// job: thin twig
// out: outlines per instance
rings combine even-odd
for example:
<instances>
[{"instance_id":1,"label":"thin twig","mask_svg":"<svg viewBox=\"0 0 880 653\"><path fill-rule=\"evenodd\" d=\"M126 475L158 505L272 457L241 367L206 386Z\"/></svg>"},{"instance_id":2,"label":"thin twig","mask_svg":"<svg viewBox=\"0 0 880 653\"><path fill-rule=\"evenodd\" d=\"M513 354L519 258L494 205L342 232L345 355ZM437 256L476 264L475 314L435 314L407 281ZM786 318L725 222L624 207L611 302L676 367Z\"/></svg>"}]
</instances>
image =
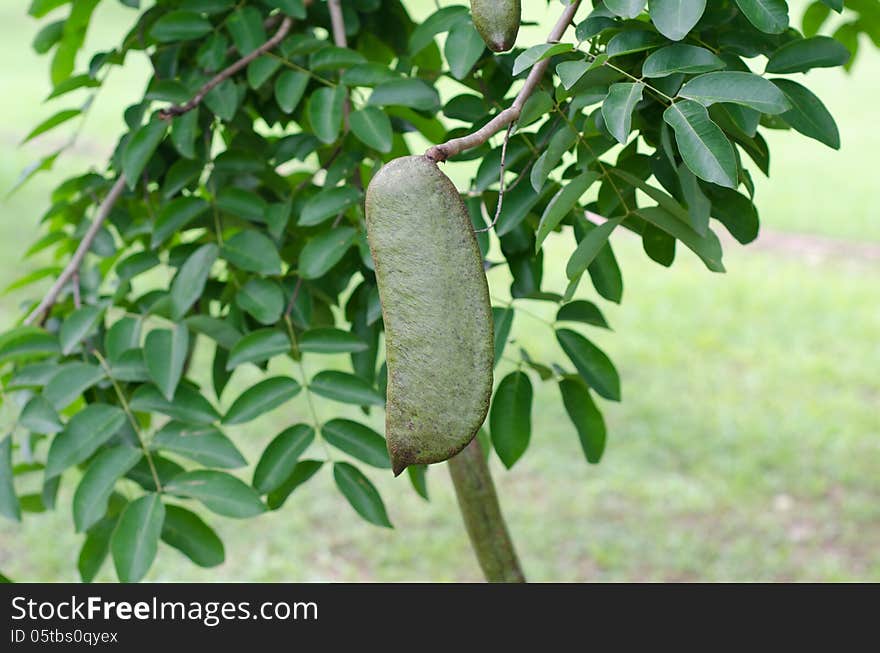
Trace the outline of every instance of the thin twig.
<instances>
[{"instance_id":1,"label":"thin twig","mask_svg":"<svg viewBox=\"0 0 880 653\"><path fill-rule=\"evenodd\" d=\"M298 277L291 297L285 310L284 313L285 318L289 318L291 314L293 309L299 292L302 284L302 278Z\"/></svg>"},{"instance_id":2,"label":"thin twig","mask_svg":"<svg viewBox=\"0 0 880 653\"><path fill-rule=\"evenodd\" d=\"M500 163L499 186L499 194L494 218L486 228L475 230L478 233L489 231L496 225L501 213L505 191L504 178L506 159L506 152L511 132L516 123L513 122L508 125L503 142Z\"/></svg>"},{"instance_id":3,"label":"thin twig","mask_svg":"<svg viewBox=\"0 0 880 653\"><path fill-rule=\"evenodd\" d=\"M39 319L51 309L66 284L77 274L85 257L101 228L126 186L126 180L124 175L120 175L101 204L92 223L83 238L70 261L37 307L29 314L24 323L28 325L32 324Z\"/></svg>"},{"instance_id":4,"label":"thin twig","mask_svg":"<svg viewBox=\"0 0 880 653\"><path fill-rule=\"evenodd\" d=\"M182 105L173 105L157 113L160 118L166 120L185 114L199 105L211 90L244 68L253 61L281 43L291 28L293 22L291 18L285 17L276 33L260 47L240 59L219 73L200 88L198 92L187 102Z\"/></svg>"},{"instance_id":5,"label":"thin twig","mask_svg":"<svg viewBox=\"0 0 880 653\"><path fill-rule=\"evenodd\" d=\"M328 5L334 42L337 47L344 48L348 47L345 29L344 17L341 5L340 0L328 0ZM349 117L351 110L351 101L347 89L343 106L343 123L345 131L348 132L349 128ZM340 71L340 75L344 71Z\"/></svg>"},{"instance_id":6,"label":"thin twig","mask_svg":"<svg viewBox=\"0 0 880 653\"><path fill-rule=\"evenodd\" d=\"M525 82L510 107L502 111L480 129L468 135L450 140L442 144L433 146L426 151L425 156L435 162L443 162L455 155L483 144L492 136L503 128L517 120L525 103L539 84L549 66L550 58L541 61L533 66ZM580 0L574 0L565 9L548 37L547 42L558 42L569 26L580 4Z\"/></svg>"}]
</instances>

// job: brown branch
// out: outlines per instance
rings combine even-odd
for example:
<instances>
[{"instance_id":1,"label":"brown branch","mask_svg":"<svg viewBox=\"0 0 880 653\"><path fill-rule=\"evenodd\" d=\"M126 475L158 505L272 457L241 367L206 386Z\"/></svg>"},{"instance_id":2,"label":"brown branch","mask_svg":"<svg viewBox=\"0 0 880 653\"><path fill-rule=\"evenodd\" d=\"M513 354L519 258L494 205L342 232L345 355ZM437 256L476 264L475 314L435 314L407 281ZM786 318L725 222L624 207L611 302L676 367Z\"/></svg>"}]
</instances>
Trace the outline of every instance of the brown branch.
<instances>
[{"instance_id":1,"label":"brown branch","mask_svg":"<svg viewBox=\"0 0 880 653\"><path fill-rule=\"evenodd\" d=\"M328 8L330 16L334 41L338 47L347 47L347 41L343 14L341 6L340 0L328 0Z\"/></svg>"},{"instance_id":2,"label":"brown branch","mask_svg":"<svg viewBox=\"0 0 880 653\"><path fill-rule=\"evenodd\" d=\"M51 309L66 284L79 273L79 269L100 229L112 210L117 201L124 191L126 184L125 175L121 175L111 188L98 210L93 222L82 239L73 256L58 278L39 305L29 314L24 323L28 325L32 324Z\"/></svg>"},{"instance_id":3,"label":"brown branch","mask_svg":"<svg viewBox=\"0 0 880 653\"><path fill-rule=\"evenodd\" d=\"M345 31L344 17L341 5L340 0L328 0L328 5L334 42L337 47L348 48L347 39ZM345 131L348 132L349 128L349 117L351 110L351 101L347 90L343 108L343 122ZM340 75L344 71L340 71Z\"/></svg>"},{"instance_id":4,"label":"brown branch","mask_svg":"<svg viewBox=\"0 0 880 653\"><path fill-rule=\"evenodd\" d=\"M435 162L444 162L449 158L469 149L479 146L488 141L492 136L518 119L525 103L537 87L544 75L550 63L550 58L541 61L533 66L523 86L518 93L511 106L501 112L479 130L465 136L453 139L442 144L433 146L426 151L425 156ZM580 0L574 0L564 10L548 37L547 42L551 43L559 41L569 26L580 4Z\"/></svg>"},{"instance_id":5,"label":"brown branch","mask_svg":"<svg viewBox=\"0 0 880 653\"><path fill-rule=\"evenodd\" d=\"M499 219L502 209L505 192L504 176L505 172L507 147L514 124L516 123L512 122L508 125L503 142L500 162L499 183L499 192L495 214L490 224L486 228L474 230L478 233L489 231L496 225Z\"/></svg>"},{"instance_id":6,"label":"brown branch","mask_svg":"<svg viewBox=\"0 0 880 653\"><path fill-rule=\"evenodd\" d=\"M253 61L280 44L289 32L293 22L291 18L285 17L276 33L260 47L240 59L219 73L200 88L196 94L187 102L182 105L173 105L158 112L159 118L166 120L185 114L198 106L209 92L224 81L228 79L248 65Z\"/></svg>"}]
</instances>

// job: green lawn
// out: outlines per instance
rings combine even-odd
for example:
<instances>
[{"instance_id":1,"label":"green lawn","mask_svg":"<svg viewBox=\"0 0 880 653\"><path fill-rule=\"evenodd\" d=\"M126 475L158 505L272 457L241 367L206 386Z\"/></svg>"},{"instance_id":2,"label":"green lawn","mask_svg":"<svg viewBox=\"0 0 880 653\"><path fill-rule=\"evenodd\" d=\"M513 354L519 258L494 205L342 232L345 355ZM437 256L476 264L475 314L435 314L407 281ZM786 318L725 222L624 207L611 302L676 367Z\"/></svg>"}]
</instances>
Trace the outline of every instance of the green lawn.
<instances>
[{"instance_id":1,"label":"green lawn","mask_svg":"<svg viewBox=\"0 0 880 653\"><path fill-rule=\"evenodd\" d=\"M818 261L766 248L728 246L726 275L712 275L686 250L670 271L647 261L638 242L622 233L614 240L627 285L622 306L601 304L615 332L590 333L616 362L623 381L623 403L604 403L610 442L601 466L586 466L554 386L537 383L531 449L510 473L493 460L502 502L527 572L532 580L880 580L880 346L879 262L838 255ZM441 464L429 472L430 504L417 497L406 480L368 471L383 494L396 530L381 530L361 522L335 490L328 468L295 493L282 510L244 523L206 515L226 541L228 562L213 570L198 570L173 549L162 547L150 581L476 580L480 577L460 523L447 473ZM880 243L880 211L876 203L876 152L880 143L869 108L876 99L880 58L866 47L864 56L849 77L835 71L810 74L810 82L838 118L844 147L837 153L795 134L772 133L774 181L758 180L763 224L774 229ZM5 101L0 133L8 153L0 161L0 189L5 188L45 144L15 149L15 144L48 109L33 108L46 91L45 63L25 51L35 28L21 17L22 7L0 8L0 43ZM74 535L68 508L74 479L63 488L61 512L27 516L23 525L0 523L0 570L18 581L76 580L75 563L81 538ZM54 175L43 176L5 204L0 222L0 287L21 273L20 251L32 239ZM89 120L76 152L60 161L61 172L97 165L120 129L116 98L139 91L143 70L117 78ZM252 463L273 434L291 422L308 419L302 395L278 412L232 434ZM538 319L519 313L513 335L538 358L562 360L549 329ZM551 237L546 261L564 261L571 248L570 237ZM0 324L11 324L20 295L0 297ZM564 274L556 267L547 270L546 288L561 288ZM532 301L523 307L545 319L553 317L548 306ZM504 296L508 279L492 271L493 293ZM322 403L318 410L325 419L338 413L337 404ZM112 26L121 11L109 2L105 20ZM97 44L113 42L111 27L93 37ZM256 379L237 371L238 388ZM114 579L108 564L100 578ZM582 297L595 299L583 284Z\"/></svg>"}]
</instances>

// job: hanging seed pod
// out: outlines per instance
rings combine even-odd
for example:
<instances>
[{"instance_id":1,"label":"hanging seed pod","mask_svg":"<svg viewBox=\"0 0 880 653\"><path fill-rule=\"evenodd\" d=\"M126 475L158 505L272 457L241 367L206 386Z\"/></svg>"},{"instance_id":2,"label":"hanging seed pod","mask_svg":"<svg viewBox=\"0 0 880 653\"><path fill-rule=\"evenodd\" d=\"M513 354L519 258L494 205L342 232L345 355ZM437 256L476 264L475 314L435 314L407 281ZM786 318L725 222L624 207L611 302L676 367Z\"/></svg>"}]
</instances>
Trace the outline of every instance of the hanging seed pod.
<instances>
[{"instance_id":1,"label":"hanging seed pod","mask_svg":"<svg viewBox=\"0 0 880 653\"><path fill-rule=\"evenodd\" d=\"M426 156L407 156L390 161L373 177L366 194L367 235L374 263L386 334L387 381L386 436L395 476L410 465L435 463L451 458L470 442L485 419L491 396L493 361L493 325L487 285L481 256L467 210L453 182Z\"/></svg>"}]
</instances>

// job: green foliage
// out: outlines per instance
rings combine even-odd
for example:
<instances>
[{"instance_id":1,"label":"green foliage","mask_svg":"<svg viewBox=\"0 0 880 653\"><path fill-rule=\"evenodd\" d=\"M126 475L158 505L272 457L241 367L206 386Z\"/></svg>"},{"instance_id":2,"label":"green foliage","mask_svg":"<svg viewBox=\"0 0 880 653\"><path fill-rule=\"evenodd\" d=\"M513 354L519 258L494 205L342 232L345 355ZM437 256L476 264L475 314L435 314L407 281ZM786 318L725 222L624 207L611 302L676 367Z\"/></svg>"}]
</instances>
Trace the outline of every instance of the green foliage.
<instances>
[{"instance_id":1,"label":"green foliage","mask_svg":"<svg viewBox=\"0 0 880 653\"><path fill-rule=\"evenodd\" d=\"M4 400L17 411L12 433L0 440L0 515L20 520L22 507L52 508L59 483L74 483L73 524L85 535L77 566L84 581L92 580L109 554L121 580L139 580L147 573L163 541L204 567L224 561L223 543L195 510L243 520L282 507L297 488L318 473L329 474L357 514L379 527L392 525L381 496L359 466L384 474L390 465L383 437L372 426L385 402L383 328L370 253L364 237L363 189L384 162L473 131L513 100L522 80L537 63L550 59L548 71L525 106L506 148L504 200L493 235L479 234L494 297L504 296L502 269L510 272L509 301L494 300L497 384L489 420L492 446L507 468L530 447L533 382L554 383L588 462L598 463L606 446L606 428L595 396L620 401L622 385L612 361L580 331L609 326L596 302L581 298L589 284L601 300L621 302L624 285L610 239L622 228L641 237L647 256L665 266L673 264L679 240L713 271L723 271L718 224L744 244L758 235L751 168L769 174L769 151L760 130L790 128L831 147L840 147L837 126L819 98L786 75L825 66L851 65L862 32L880 44L880 12L871 0L813 3L804 17L804 35L790 27L786 2L641 0L583 4L562 43L530 43L501 56L484 49L464 6L444 6L417 26L400 0L356 1L346 13L347 44L334 43L325 2L163 2L132 14L132 29L113 51L82 54L96 0L34 0L29 14L45 20L33 48L51 59L52 96L98 92L108 71L135 57L147 58L154 74L143 94L121 109L127 124L104 174L86 173L60 183L43 218L45 235L34 248L54 257L54 265L21 286L55 274L67 264L119 174L128 181L80 267L40 323L14 328L0 337ZM479 159L466 200L476 227L498 204L502 135L450 161ZM532 360L525 342L510 346L511 325L526 301L554 304L557 353L551 360ZM274 437L258 461L244 459L234 429L299 400L313 421L292 425ZM211 78L275 34L283 15L296 20L281 44L210 88L196 108L174 118L159 111L194 98ZM550 237L568 241L567 287L550 288L545 284L543 246ZM60 110L33 130L26 140L68 127L88 113L89 101ZM223 395L233 375L263 375L236 398ZM22 182L53 163L59 151L46 155L22 175ZM415 490L427 498L424 467L410 471ZM228 471L253 466L250 484ZM368 416L356 422L344 408L362 409Z\"/></svg>"}]
</instances>

